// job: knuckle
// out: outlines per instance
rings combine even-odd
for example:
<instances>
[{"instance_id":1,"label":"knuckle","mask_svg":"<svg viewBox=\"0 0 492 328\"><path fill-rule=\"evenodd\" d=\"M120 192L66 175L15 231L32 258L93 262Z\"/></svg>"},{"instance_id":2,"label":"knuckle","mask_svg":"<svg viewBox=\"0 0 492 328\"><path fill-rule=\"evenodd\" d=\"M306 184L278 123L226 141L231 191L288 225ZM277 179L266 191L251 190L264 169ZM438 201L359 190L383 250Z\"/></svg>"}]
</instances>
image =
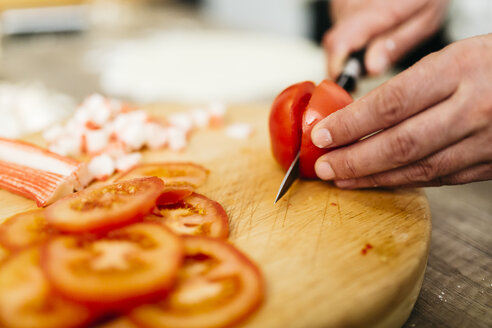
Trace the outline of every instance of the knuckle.
<instances>
[{"instance_id":1,"label":"knuckle","mask_svg":"<svg viewBox=\"0 0 492 328\"><path fill-rule=\"evenodd\" d=\"M400 121L405 108L405 103L406 103L403 91L401 87L393 86L388 88L383 92L379 92L376 96L375 107L377 118L382 122L385 127L391 126L396 123Z\"/></svg>"},{"instance_id":2,"label":"knuckle","mask_svg":"<svg viewBox=\"0 0 492 328\"><path fill-rule=\"evenodd\" d=\"M340 169L337 175L339 177L344 179L349 178L354 178L359 177L358 171L355 166L352 159L347 158L349 157L344 157L341 161L340 165Z\"/></svg>"},{"instance_id":3,"label":"knuckle","mask_svg":"<svg viewBox=\"0 0 492 328\"><path fill-rule=\"evenodd\" d=\"M409 181L414 182L425 182L430 181L434 179L438 176L438 169L439 165L435 165L428 160L424 159L415 163L408 177Z\"/></svg>"},{"instance_id":4,"label":"knuckle","mask_svg":"<svg viewBox=\"0 0 492 328\"><path fill-rule=\"evenodd\" d=\"M408 163L413 160L416 156L418 151L417 144L415 137L408 133L399 133L391 140L389 150L389 160L393 162L396 166L400 166Z\"/></svg>"}]
</instances>

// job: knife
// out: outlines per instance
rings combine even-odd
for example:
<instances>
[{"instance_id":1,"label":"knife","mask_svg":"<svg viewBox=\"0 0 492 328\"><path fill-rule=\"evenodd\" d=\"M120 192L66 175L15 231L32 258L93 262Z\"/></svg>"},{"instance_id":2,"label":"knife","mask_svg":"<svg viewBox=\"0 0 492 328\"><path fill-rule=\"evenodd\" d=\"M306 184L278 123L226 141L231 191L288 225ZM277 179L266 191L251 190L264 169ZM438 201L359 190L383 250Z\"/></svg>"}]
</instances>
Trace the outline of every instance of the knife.
<instances>
[{"instance_id":1,"label":"knife","mask_svg":"<svg viewBox=\"0 0 492 328\"><path fill-rule=\"evenodd\" d=\"M336 83L348 92L354 91L358 79L365 73L363 61L365 51L361 50L352 54L347 61L341 74L337 79ZM274 202L274 204L283 197L293 183L300 176L299 167L300 151L298 151L283 179Z\"/></svg>"}]
</instances>

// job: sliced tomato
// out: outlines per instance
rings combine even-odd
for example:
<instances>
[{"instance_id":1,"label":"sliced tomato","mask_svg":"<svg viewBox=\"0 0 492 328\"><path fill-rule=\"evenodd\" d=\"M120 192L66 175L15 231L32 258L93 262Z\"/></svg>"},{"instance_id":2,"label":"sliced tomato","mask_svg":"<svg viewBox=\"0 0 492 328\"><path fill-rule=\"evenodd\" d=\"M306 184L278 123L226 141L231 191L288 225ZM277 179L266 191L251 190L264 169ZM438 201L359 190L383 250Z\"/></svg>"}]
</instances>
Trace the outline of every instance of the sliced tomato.
<instances>
[{"instance_id":1,"label":"sliced tomato","mask_svg":"<svg viewBox=\"0 0 492 328\"><path fill-rule=\"evenodd\" d=\"M314 163L318 157L330 150L317 148L311 141L311 131L315 124L325 117L352 102L351 96L342 88L332 81L324 80L317 87L311 82L302 82L291 86L279 94L273 102L270 114L269 125L271 144L274 157L284 170L287 170L298 152L300 151L300 173L303 178L316 178Z\"/></svg>"},{"instance_id":2,"label":"sliced tomato","mask_svg":"<svg viewBox=\"0 0 492 328\"><path fill-rule=\"evenodd\" d=\"M10 253L11 252L4 247L5 246L0 245L0 265L7 259Z\"/></svg>"},{"instance_id":3,"label":"sliced tomato","mask_svg":"<svg viewBox=\"0 0 492 328\"><path fill-rule=\"evenodd\" d=\"M224 209L219 203L212 200L203 195L196 193L192 194L181 201L177 203L165 206L158 206L153 215L149 215L145 217L145 221L150 221L157 222L166 226L176 233L182 235L188 235L207 236L219 238L227 238L229 233L228 222L228 217Z\"/></svg>"},{"instance_id":4,"label":"sliced tomato","mask_svg":"<svg viewBox=\"0 0 492 328\"><path fill-rule=\"evenodd\" d=\"M231 245L218 239L188 236L184 237L186 257L177 285L167 298L156 304L139 306L129 314L130 318L140 326L148 328L180 327L195 328L228 327L238 323L248 317L262 302L264 291L262 275L253 262Z\"/></svg>"},{"instance_id":5,"label":"sliced tomato","mask_svg":"<svg viewBox=\"0 0 492 328\"><path fill-rule=\"evenodd\" d=\"M117 318L103 324L97 326L97 328L142 328L140 327L139 327L128 318L124 316Z\"/></svg>"},{"instance_id":6,"label":"sliced tomato","mask_svg":"<svg viewBox=\"0 0 492 328\"><path fill-rule=\"evenodd\" d=\"M139 165L130 170L117 180L120 181L140 177L144 177L155 176L161 178L167 187L185 187L190 186L193 188L197 188L203 185L207 178L209 171L205 168L197 164L184 162L177 162L175 163L156 163Z\"/></svg>"},{"instance_id":7,"label":"sliced tomato","mask_svg":"<svg viewBox=\"0 0 492 328\"><path fill-rule=\"evenodd\" d=\"M300 147L301 142L302 114L306 107L313 93L315 86L313 82L307 81L292 85L279 94L273 102L269 118L269 128L272 152L274 156L283 169L287 170L294 159Z\"/></svg>"},{"instance_id":8,"label":"sliced tomato","mask_svg":"<svg viewBox=\"0 0 492 328\"><path fill-rule=\"evenodd\" d=\"M41 243L46 240L51 236L59 234L58 230L48 225L44 215L44 209L37 209L18 214L8 218L5 222L0 225L0 244L11 250L17 250Z\"/></svg>"},{"instance_id":9,"label":"sliced tomato","mask_svg":"<svg viewBox=\"0 0 492 328\"><path fill-rule=\"evenodd\" d=\"M164 190L155 203L158 205L168 205L177 203L189 196L193 193L194 188L190 186L183 186L179 187L169 186L171 187L165 186Z\"/></svg>"},{"instance_id":10,"label":"sliced tomato","mask_svg":"<svg viewBox=\"0 0 492 328\"><path fill-rule=\"evenodd\" d=\"M0 326L7 328L61 328L80 327L88 323L93 317L91 311L86 307L62 298L53 291L43 273L40 266L40 250L34 247L22 251L14 255L5 262L0 269Z\"/></svg>"},{"instance_id":11,"label":"sliced tomato","mask_svg":"<svg viewBox=\"0 0 492 328\"><path fill-rule=\"evenodd\" d=\"M300 150L300 171L302 176L306 178L316 178L317 176L314 167L316 160L322 155L328 152L328 149L320 149L313 144L311 138L311 133L312 129L319 121L338 110L346 106L352 102L352 97L341 87L334 82L329 80L324 80L316 87L307 107L303 114L302 123L302 138Z\"/></svg>"},{"instance_id":12,"label":"sliced tomato","mask_svg":"<svg viewBox=\"0 0 492 328\"><path fill-rule=\"evenodd\" d=\"M64 232L95 232L106 231L114 228L123 226L140 218L150 212L155 205L157 199L164 189L164 183L159 179L155 177L148 177L119 182L110 185L106 185L89 188L77 193L68 196L56 202L45 209L45 215L49 224Z\"/></svg>"},{"instance_id":13,"label":"sliced tomato","mask_svg":"<svg viewBox=\"0 0 492 328\"><path fill-rule=\"evenodd\" d=\"M94 239L88 239L81 236L60 236L52 240L45 246L43 256L43 267L49 279L57 291L69 299L104 308L127 308L149 300L156 296L161 296L171 288L176 277L183 258L183 244L180 238L161 225L150 223L138 223L110 232L107 236Z\"/></svg>"}]
</instances>

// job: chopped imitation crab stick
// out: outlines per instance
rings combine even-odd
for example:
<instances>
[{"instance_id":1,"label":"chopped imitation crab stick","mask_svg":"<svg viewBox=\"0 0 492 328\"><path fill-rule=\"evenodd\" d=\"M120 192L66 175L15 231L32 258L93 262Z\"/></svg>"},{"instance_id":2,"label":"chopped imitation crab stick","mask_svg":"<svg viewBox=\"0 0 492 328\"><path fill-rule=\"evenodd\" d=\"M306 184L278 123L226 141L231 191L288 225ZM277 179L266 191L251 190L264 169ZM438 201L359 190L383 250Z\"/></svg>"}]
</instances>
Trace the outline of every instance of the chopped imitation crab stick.
<instances>
[{"instance_id":1,"label":"chopped imitation crab stick","mask_svg":"<svg viewBox=\"0 0 492 328\"><path fill-rule=\"evenodd\" d=\"M67 178L68 177L62 175L16 164L3 161L0 161L0 187L9 191L34 200L39 207L45 206L60 198L65 196L73 192L73 186Z\"/></svg>"},{"instance_id":2,"label":"chopped imitation crab stick","mask_svg":"<svg viewBox=\"0 0 492 328\"><path fill-rule=\"evenodd\" d=\"M0 138L0 187L35 200L39 206L44 206L53 201L61 197L66 195L74 190L78 190L86 186L92 179L86 165L75 160L61 156L31 144L24 142Z\"/></svg>"},{"instance_id":3,"label":"chopped imitation crab stick","mask_svg":"<svg viewBox=\"0 0 492 328\"><path fill-rule=\"evenodd\" d=\"M87 169L86 165L75 160L62 156L28 143L4 138L0 138L0 160L11 163L57 174L64 176L72 183L75 190L78 190L86 186L90 182L91 177Z\"/></svg>"}]
</instances>

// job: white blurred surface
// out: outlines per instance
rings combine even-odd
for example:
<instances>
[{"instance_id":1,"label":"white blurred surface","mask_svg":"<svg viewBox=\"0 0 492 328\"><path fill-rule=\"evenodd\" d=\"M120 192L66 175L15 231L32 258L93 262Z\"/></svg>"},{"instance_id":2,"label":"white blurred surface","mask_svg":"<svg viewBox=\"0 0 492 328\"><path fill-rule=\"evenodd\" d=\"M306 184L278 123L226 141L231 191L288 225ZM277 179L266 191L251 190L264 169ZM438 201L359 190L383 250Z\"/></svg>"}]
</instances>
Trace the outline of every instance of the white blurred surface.
<instances>
[{"instance_id":1,"label":"white blurred surface","mask_svg":"<svg viewBox=\"0 0 492 328\"><path fill-rule=\"evenodd\" d=\"M449 19L447 30L447 34L452 41L455 41L482 34L492 33L492 0L452 0L450 4Z\"/></svg>"},{"instance_id":2,"label":"white blurred surface","mask_svg":"<svg viewBox=\"0 0 492 328\"><path fill-rule=\"evenodd\" d=\"M105 93L116 96L124 96L139 102L171 101L188 103L218 101L233 102L252 101L269 99L290 84L309 79L319 81L324 77L324 55L321 49L305 39L261 34L249 32L202 30L170 30L156 32L138 39L125 41L88 53L87 57L89 66L100 74L101 89Z\"/></svg>"}]
</instances>

